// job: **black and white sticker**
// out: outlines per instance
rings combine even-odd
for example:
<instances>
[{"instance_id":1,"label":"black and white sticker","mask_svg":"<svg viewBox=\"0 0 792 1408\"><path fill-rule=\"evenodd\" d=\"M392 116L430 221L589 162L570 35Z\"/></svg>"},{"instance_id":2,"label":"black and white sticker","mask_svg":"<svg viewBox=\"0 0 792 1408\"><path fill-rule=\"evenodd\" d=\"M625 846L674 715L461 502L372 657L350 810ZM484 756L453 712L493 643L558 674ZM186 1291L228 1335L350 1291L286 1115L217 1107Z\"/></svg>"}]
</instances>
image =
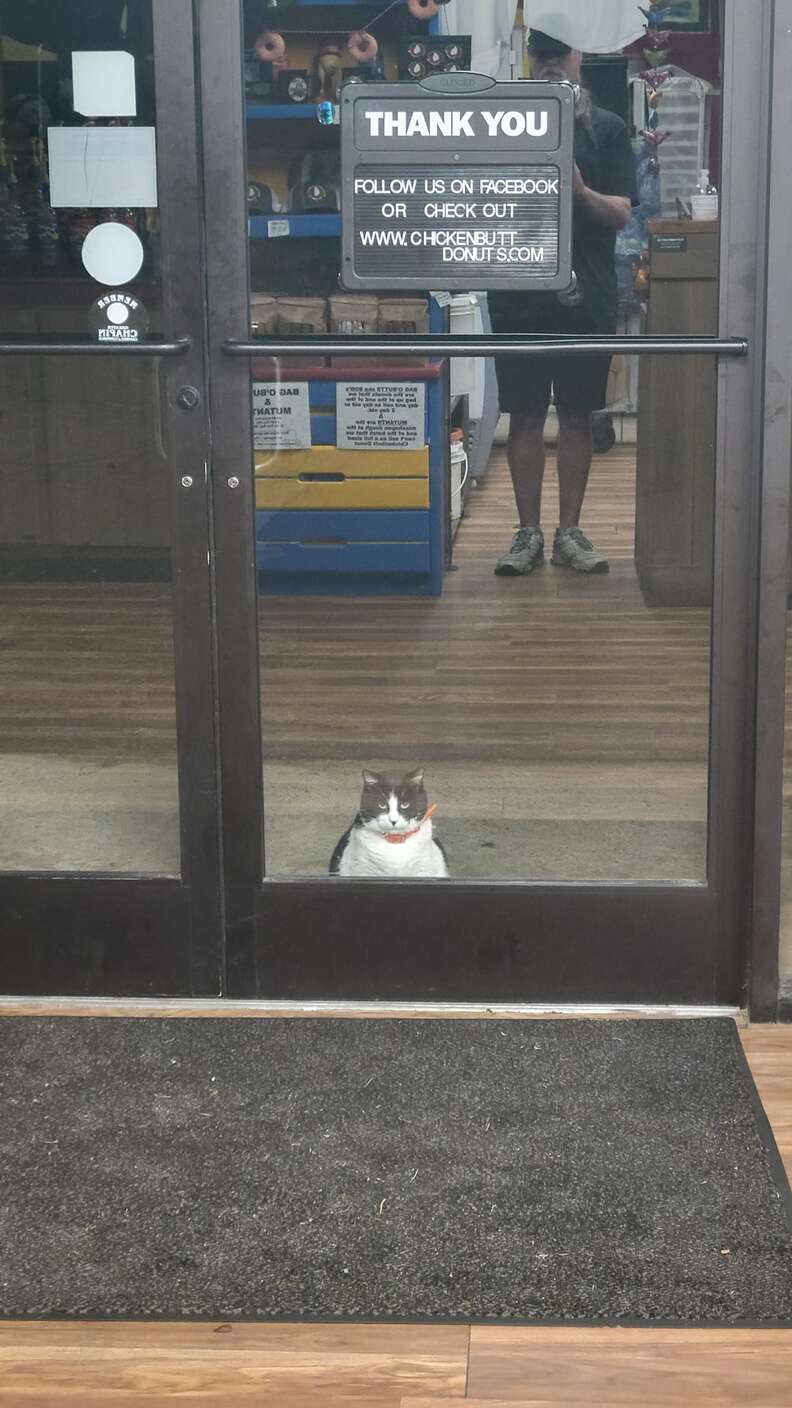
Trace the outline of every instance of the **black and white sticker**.
<instances>
[{"instance_id":1,"label":"black and white sticker","mask_svg":"<svg viewBox=\"0 0 792 1408\"><path fill-rule=\"evenodd\" d=\"M140 300L128 293L116 290L103 295L91 307L91 321L94 340L100 343L140 343L146 336L149 326L148 312Z\"/></svg>"}]
</instances>

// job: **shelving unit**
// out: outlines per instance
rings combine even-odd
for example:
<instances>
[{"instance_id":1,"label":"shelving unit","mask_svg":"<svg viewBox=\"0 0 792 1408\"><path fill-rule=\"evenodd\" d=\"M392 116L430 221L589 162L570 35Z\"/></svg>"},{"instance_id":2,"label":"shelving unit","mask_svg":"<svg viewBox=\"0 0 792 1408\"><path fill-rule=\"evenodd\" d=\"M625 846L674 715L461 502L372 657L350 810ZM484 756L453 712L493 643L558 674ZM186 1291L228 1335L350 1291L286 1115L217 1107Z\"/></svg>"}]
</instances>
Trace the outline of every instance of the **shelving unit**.
<instances>
[{"instance_id":1,"label":"shelving unit","mask_svg":"<svg viewBox=\"0 0 792 1408\"><path fill-rule=\"evenodd\" d=\"M341 218L339 214L325 213L312 214L308 213L274 213L266 216L252 216L249 220L249 238L259 240L282 238L341 238Z\"/></svg>"},{"instance_id":2,"label":"shelving unit","mask_svg":"<svg viewBox=\"0 0 792 1408\"><path fill-rule=\"evenodd\" d=\"M276 121L280 120L295 121L318 121L318 105L307 103L277 104L267 104L248 102L246 106L246 116L248 121Z\"/></svg>"},{"instance_id":3,"label":"shelving unit","mask_svg":"<svg viewBox=\"0 0 792 1408\"><path fill-rule=\"evenodd\" d=\"M256 520L257 562L262 590L270 594L441 595L446 562L449 478L448 371L445 361L416 366L321 366L281 371L280 379L308 383L314 447L303 451L266 452L256 458ZM340 382L420 382L426 386L425 449L404 451L338 450L336 408ZM271 363L263 361L253 367L255 380L272 380L276 374ZM446 330L442 310L433 306L431 331Z\"/></svg>"},{"instance_id":4,"label":"shelving unit","mask_svg":"<svg viewBox=\"0 0 792 1408\"><path fill-rule=\"evenodd\" d=\"M441 595L449 548L449 434L450 412L448 362L436 361L419 365L351 364L281 367L277 374L280 381L307 383L311 421L311 449L256 453L256 554L261 592L288 595ZM425 447L402 451L337 449L337 395L340 382L416 382L426 386ZM336 213L291 213L249 216L250 241L277 241L282 255L289 240L320 240L325 269L332 239L339 241L337 266L340 270L341 216ZM285 105L247 102L247 121L259 141L269 125L282 133L290 155L314 122L324 144L336 129L319 126L316 103ZM381 3L355 4L347 0L297 1L290 11L331 8L360 14L362 8L380 14ZM428 294L432 334L448 331L448 314ZM275 379L273 364L264 360L253 365L253 379L260 382ZM338 32L352 28L339 13ZM286 251L282 268L295 268Z\"/></svg>"}]
</instances>

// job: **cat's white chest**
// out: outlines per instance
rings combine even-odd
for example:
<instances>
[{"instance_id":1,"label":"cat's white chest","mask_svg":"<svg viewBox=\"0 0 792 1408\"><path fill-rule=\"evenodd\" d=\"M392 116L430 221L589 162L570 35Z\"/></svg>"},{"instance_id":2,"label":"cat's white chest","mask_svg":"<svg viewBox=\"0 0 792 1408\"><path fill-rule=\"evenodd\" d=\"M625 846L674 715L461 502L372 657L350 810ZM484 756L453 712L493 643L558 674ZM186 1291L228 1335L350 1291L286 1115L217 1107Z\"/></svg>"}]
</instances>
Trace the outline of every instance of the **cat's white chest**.
<instances>
[{"instance_id":1,"label":"cat's white chest","mask_svg":"<svg viewBox=\"0 0 792 1408\"><path fill-rule=\"evenodd\" d=\"M385 877L445 878L448 874L441 849L434 843L431 822L427 822L415 835L407 837L402 843L394 844L382 835L363 827L353 829L340 863L338 872L340 876Z\"/></svg>"}]
</instances>

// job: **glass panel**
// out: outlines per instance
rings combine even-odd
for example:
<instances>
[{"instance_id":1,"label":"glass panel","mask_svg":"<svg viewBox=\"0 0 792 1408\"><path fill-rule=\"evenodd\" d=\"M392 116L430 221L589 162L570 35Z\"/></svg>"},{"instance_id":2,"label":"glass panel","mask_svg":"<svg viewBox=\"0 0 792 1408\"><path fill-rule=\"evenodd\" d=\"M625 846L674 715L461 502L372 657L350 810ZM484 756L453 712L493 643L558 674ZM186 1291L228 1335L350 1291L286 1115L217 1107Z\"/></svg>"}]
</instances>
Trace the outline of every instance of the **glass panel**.
<instances>
[{"instance_id":1,"label":"glass panel","mask_svg":"<svg viewBox=\"0 0 792 1408\"><path fill-rule=\"evenodd\" d=\"M267 875L275 877L325 874L337 843L342 875L434 877L446 872L432 834L442 837L451 877L562 881L703 881L706 867L716 394L715 359L682 357L528 361L377 362L315 356L253 365ZM484 7L472 34L456 32L450 5L427 26L405 7L341 6L331 35L325 7L299 3L265 29L259 3L245 6L252 330L264 333L472 332L713 334L717 333L720 25L717 4L681 6L621 52L598 53L614 41L581 17L579 35L554 5L544 8L550 37L511 30L511 7ZM575 298L544 294L343 293L340 288L338 125L322 125L318 101L335 99L339 80L404 79L415 62L434 68L469 67L501 77L566 78L578 84L576 124ZM375 46L355 34L368 16Z\"/></svg>"},{"instance_id":2,"label":"glass panel","mask_svg":"<svg viewBox=\"0 0 792 1408\"><path fill-rule=\"evenodd\" d=\"M142 358L20 357L0 358L3 443L0 531L0 597L4 685L0 710L0 865L4 870L179 872L179 846L168 470L158 363ZM64 5L61 0L5 0L0 9L0 113L3 125L0 170L0 291L2 335L65 338L90 333L92 304L109 290L89 276L82 259L87 240L109 226L111 258L121 246L143 255L143 266L133 279L124 260L110 271L149 312L152 333L160 330L162 304L155 208L132 208L151 184L151 130L155 126L151 0L93 0L89 5ZM86 203L109 200L91 151L120 137L125 155L112 165L113 204ZM101 50L115 81L100 83L95 69L74 70L82 113L72 106L72 55ZM71 206L73 181L84 181L80 207ZM110 325L124 327L124 305L116 305ZM87 155L74 169L75 145Z\"/></svg>"}]
</instances>

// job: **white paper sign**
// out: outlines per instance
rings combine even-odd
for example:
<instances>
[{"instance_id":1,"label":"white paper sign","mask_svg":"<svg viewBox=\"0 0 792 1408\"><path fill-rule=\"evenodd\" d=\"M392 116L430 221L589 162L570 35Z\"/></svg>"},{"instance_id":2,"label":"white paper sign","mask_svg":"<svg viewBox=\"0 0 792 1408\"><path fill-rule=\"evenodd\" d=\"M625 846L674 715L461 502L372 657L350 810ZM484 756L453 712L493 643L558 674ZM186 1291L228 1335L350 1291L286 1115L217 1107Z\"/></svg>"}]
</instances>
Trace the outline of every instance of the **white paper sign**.
<instances>
[{"instance_id":1,"label":"white paper sign","mask_svg":"<svg viewBox=\"0 0 792 1408\"><path fill-rule=\"evenodd\" d=\"M344 449L411 450L426 445L425 425L425 384L407 382L387 383L351 382L338 384L337 415L337 446Z\"/></svg>"},{"instance_id":2,"label":"white paper sign","mask_svg":"<svg viewBox=\"0 0 792 1408\"><path fill-rule=\"evenodd\" d=\"M48 133L50 180L50 202L53 208L153 208L157 206L156 137L154 127L50 127Z\"/></svg>"},{"instance_id":3,"label":"white paper sign","mask_svg":"<svg viewBox=\"0 0 792 1408\"><path fill-rule=\"evenodd\" d=\"M135 61L133 55L124 51L77 51L72 54L73 103L75 112L87 117L133 117L137 115L135 72Z\"/></svg>"},{"instance_id":4,"label":"white paper sign","mask_svg":"<svg viewBox=\"0 0 792 1408\"><path fill-rule=\"evenodd\" d=\"M253 409L254 446L256 450L298 449L311 448L312 442L308 383L302 382L254 382L252 387Z\"/></svg>"}]
</instances>

